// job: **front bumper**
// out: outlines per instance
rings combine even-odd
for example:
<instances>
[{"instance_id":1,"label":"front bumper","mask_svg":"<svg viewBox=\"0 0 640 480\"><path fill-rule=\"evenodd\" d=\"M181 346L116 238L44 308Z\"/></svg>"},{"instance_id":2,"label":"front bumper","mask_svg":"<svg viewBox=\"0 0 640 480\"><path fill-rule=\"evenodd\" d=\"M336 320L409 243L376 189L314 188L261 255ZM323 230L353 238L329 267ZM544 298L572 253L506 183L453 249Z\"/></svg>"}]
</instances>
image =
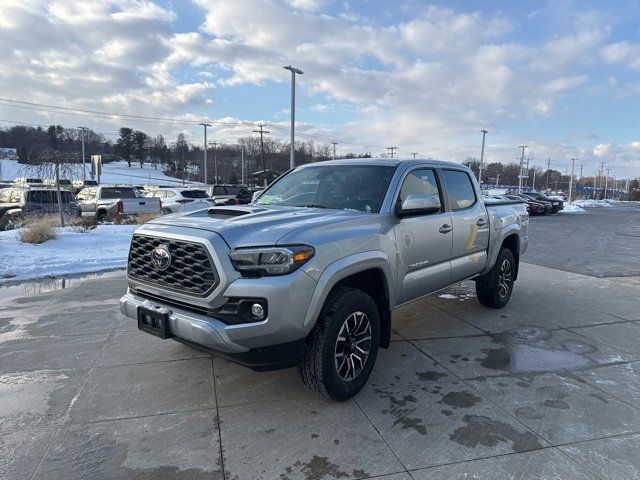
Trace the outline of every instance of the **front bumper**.
<instances>
[{"instance_id":1,"label":"front bumper","mask_svg":"<svg viewBox=\"0 0 640 480\"><path fill-rule=\"evenodd\" d=\"M304 342L311 326L304 327L303 323L317 282L303 270L298 270L288 275L257 278L239 278L227 286L221 297L237 297L241 298L254 297L264 298L268 303L268 317L262 321L232 325L224 323L223 319L195 311L187 307L177 306L168 299L166 303L157 297L151 298L145 297L139 286L136 294L131 290L120 299L120 309L123 314L137 321L138 308L142 307L168 314L171 336L176 340L210 352L256 369L277 368L294 364L299 360Z\"/></svg>"}]
</instances>

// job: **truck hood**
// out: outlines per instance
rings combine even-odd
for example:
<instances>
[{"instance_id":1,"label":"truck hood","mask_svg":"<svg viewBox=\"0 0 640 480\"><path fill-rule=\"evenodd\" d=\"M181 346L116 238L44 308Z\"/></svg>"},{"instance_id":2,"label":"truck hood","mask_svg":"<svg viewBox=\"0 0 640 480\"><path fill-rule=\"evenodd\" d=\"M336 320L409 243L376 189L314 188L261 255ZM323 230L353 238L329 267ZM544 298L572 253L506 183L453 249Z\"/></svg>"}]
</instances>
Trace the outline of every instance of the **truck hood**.
<instances>
[{"instance_id":1,"label":"truck hood","mask_svg":"<svg viewBox=\"0 0 640 480\"><path fill-rule=\"evenodd\" d=\"M268 207L248 205L244 206L214 207L192 212L174 214L163 216L148 223L152 224L191 228L214 232L220 235L231 248L276 245L285 236L302 227L319 227L339 223L370 214L352 211L299 207L280 207L272 206Z\"/></svg>"}]
</instances>

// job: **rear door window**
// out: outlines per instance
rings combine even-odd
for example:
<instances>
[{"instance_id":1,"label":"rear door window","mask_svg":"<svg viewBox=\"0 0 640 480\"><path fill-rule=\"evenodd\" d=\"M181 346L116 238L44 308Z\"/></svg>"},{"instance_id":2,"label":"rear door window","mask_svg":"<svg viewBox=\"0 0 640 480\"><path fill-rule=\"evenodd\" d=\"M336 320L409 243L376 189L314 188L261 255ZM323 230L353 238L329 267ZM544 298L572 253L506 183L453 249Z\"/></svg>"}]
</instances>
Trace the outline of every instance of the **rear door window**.
<instances>
[{"instance_id":1,"label":"rear door window","mask_svg":"<svg viewBox=\"0 0 640 480\"><path fill-rule=\"evenodd\" d=\"M185 198L194 198L192 199L201 198L209 198L204 190L184 190L186 191L181 191L181 195Z\"/></svg>"},{"instance_id":2,"label":"rear door window","mask_svg":"<svg viewBox=\"0 0 640 480\"><path fill-rule=\"evenodd\" d=\"M466 172L457 170L449 170L445 169L442 171L446 189L446 193L452 210L461 210L472 206L476 201L475 192L471 180Z\"/></svg>"},{"instance_id":3,"label":"rear door window","mask_svg":"<svg viewBox=\"0 0 640 480\"><path fill-rule=\"evenodd\" d=\"M120 187L106 187L102 189L101 198L104 199L134 198L138 197L137 196L134 188Z\"/></svg>"}]
</instances>

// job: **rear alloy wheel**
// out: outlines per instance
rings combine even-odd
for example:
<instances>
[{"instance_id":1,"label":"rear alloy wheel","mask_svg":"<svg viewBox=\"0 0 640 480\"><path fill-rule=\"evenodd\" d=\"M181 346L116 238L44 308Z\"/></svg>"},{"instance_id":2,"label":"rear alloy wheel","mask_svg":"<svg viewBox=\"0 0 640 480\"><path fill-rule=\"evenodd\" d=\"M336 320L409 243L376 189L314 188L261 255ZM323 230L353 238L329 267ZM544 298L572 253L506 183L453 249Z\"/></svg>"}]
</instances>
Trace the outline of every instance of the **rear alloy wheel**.
<instances>
[{"instance_id":1,"label":"rear alloy wheel","mask_svg":"<svg viewBox=\"0 0 640 480\"><path fill-rule=\"evenodd\" d=\"M334 290L327 299L316 325L309 335L303 360L298 370L306 387L322 398L336 400L346 400L362 389L369 377L376 360L379 344L380 328L378 311L374 301L367 293L353 288L339 287Z\"/></svg>"},{"instance_id":2,"label":"rear alloy wheel","mask_svg":"<svg viewBox=\"0 0 640 480\"><path fill-rule=\"evenodd\" d=\"M489 272L481 276L476 279L476 292L479 302L487 307L496 308L502 308L508 303L512 293L515 279L516 264L512 251L506 248L502 248L499 254L495 264Z\"/></svg>"}]
</instances>

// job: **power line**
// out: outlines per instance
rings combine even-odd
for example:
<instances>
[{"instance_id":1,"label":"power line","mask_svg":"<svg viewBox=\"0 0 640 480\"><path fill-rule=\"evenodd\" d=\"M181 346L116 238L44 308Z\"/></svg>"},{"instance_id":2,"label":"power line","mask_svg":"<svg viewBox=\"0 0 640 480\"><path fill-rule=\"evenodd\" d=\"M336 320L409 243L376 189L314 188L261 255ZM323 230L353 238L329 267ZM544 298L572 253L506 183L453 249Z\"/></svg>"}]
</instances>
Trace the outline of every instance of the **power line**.
<instances>
[{"instance_id":1,"label":"power line","mask_svg":"<svg viewBox=\"0 0 640 480\"><path fill-rule=\"evenodd\" d=\"M187 124L192 125L198 125L200 121L174 118L159 117L136 115L83 109L57 106L32 102L28 102L8 99L0 97L0 102L9 102L7 103L0 103L0 105L5 106L52 113L73 115L105 119L105 117L109 118L118 117L137 122L162 124L181 125ZM253 123L244 121L236 122L208 121L212 124L223 126L244 126L253 125Z\"/></svg>"}]
</instances>

